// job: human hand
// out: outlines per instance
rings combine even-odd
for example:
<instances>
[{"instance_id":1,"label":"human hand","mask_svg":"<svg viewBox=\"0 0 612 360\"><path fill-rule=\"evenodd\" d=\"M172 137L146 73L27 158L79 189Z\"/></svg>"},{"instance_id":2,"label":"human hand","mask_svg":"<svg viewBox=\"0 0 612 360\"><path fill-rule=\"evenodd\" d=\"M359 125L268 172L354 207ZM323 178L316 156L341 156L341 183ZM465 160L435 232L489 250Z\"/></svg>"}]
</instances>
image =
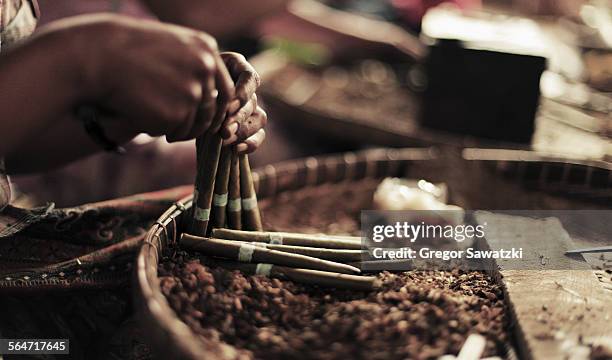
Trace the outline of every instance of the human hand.
<instances>
[{"instance_id":1,"label":"human hand","mask_svg":"<svg viewBox=\"0 0 612 360\"><path fill-rule=\"evenodd\" d=\"M145 20L137 20L115 15L77 16L64 24L78 39L75 44L82 47L83 58L82 63L85 94L85 101L94 102L109 114L118 119L108 126L123 133L137 134L143 132L153 136L165 135L169 142L192 139L208 131L218 131L224 121L228 103L234 97L234 84L218 52L216 41L205 33L178 26Z\"/></svg>"},{"instance_id":2,"label":"human hand","mask_svg":"<svg viewBox=\"0 0 612 360\"><path fill-rule=\"evenodd\" d=\"M225 139L224 144L228 145L236 143L237 153L250 153L256 150L263 142L265 138L265 132L264 128L267 122L267 115L263 109L258 105L256 91L260 85L260 78L258 74L255 70L241 54L230 52L223 52L221 56L231 75L235 83L235 99L229 103L228 112L228 116L223 126L222 135Z\"/></svg>"}]
</instances>

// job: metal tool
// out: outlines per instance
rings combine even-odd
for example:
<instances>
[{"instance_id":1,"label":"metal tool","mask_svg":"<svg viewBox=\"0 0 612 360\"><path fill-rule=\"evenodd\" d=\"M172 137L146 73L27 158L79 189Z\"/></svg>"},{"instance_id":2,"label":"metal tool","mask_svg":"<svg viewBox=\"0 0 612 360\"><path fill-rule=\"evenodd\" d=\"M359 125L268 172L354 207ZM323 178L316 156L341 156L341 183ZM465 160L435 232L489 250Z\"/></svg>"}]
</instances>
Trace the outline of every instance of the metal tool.
<instances>
[{"instance_id":1,"label":"metal tool","mask_svg":"<svg viewBox=\"0 0 612 360\"><path fill-rule=\"evenodd\" d=\"M581 249L569 250L564 253L567 255L573 254L594 253L601 253L612 252L612 246L604 246L602 247L585 248Z\"/></svg>"}]
</instances>

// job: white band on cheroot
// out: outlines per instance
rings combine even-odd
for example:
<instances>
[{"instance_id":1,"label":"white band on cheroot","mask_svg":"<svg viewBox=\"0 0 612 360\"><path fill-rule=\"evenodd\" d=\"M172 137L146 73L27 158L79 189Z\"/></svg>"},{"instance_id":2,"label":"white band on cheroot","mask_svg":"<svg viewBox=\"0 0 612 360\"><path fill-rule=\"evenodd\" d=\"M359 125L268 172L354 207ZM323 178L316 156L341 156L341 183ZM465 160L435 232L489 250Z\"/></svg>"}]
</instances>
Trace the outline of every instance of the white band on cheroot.
<instances>
[{"instance_id":1,"label":"white band on cheroot","mask_svg":"<svg viewBox=\"0 0 612 360\"><path fill-rule=\"evenodd\" d=\"M257 264L255 274L257 275L270 276L271 271L273 266L274 265L270 264L260 263L262 264Z\"/></svg>"},{"instance_id":2,"label":"white band on cheroot","mask_svg":"<svg viewBox=\"0 0 612 360\"><path fill-rule=\"evenodd\" d=\"M229 199L227 206L228 211L234 212L241 211L241 199L239 198L235 198L237 199Z\"/></svg>"},{"instance_id":3,"label":"white band on cheroot","mask_svg":"<svg viewBox=\"0 0 612 360\"><path fill-rule=\"evenodd\" d=\"M222 194L217 194L215 193L213 197L213 205L219 207L223 207L227 205L228 201L228 193Z\"/></svg>"},{"instance_id":4,"label":"white band on cheroot","mask_svg":"<svg viewBox=\"0 0 612 360\"><path fill-rule=\"evenodd\" d=\"M195 209L194 214L194 218L199 221L208 221L210 217L210 209L203 209L196 206Z\"/></svg>"},{"instance_id":5,"label":"white band on cheroot","mask_svg":"<svg viewBox=\"0 0 612 360\"><path fill-rule=\"evenodd\" d=\"M281 234L275 233L269 233L269 243L272 244L282 245L283 243L283 238Z\"/></svg>"},{"instance_id":6,"label":"white band on cheroot","mask_svg":"<svg viewBox=\"0 0 612 360\"><path fill-rule=\"evenodd\" d=\"M255 246L251 244L242 244L239 249L238 257L238 261L243 262L251 262L254 250L255 250Z\"/></svg>"},{"instance_id":7,"label":"white band on cheroot","mask_svg":"<svg viewBox=\"0 0 612 360\"><path fill-rule=\"evenodd\" d=\"M254 194L252 197L244 199L242 199L242 208L246 211L257 209L258 205L257 204L257 198Z\"/></svg>"}]
</instances>

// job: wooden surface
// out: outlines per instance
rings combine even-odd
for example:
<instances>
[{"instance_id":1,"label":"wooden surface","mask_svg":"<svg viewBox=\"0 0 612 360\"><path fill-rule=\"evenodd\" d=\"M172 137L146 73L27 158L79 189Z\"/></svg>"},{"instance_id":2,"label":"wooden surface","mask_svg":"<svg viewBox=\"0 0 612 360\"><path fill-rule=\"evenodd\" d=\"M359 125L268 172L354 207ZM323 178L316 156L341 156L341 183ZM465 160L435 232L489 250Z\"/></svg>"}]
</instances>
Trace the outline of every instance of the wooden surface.
<instances>
[{"instance_id":1,"label":"wooden surface","mask_svg":"<svg viewBox=\"0 0 612 360\"><path fill-rule=\"evenodd\" d=\"M515 333L521 358L532 359L588 359L590 352L590 345L602 344L612 348L612 292L605 289L587 262L564 256L564 250L576 247L558 219L536 219L507 215L478 212L475 216L477 222L481 224L486 223L488 229L496 229L486 232L486 242L481 242L480 247L493 250L512 247L523 247L523 260L508 260L496 261L500 271L493 272L504 285L507 299L515 325Z\"/></svg>"}]
</instances>

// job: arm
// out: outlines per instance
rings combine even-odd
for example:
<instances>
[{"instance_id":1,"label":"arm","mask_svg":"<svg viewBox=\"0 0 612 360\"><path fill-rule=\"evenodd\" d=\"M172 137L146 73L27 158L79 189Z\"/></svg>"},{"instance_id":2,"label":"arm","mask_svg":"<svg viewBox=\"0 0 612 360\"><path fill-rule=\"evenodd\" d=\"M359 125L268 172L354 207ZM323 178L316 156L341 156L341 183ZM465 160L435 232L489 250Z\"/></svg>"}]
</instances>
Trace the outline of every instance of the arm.
<instances>
[{"instance_id":1,"label":"arm","mask_svg":"<svg viewBox=\"0 0 612 360\"><path fill-rule=\"evenodd\" d=\"M199 136L209 128L218 108L223 109L234 97L233 83L211 37L203 33L186 28L110 15L96 15L71 18L54 23L29 40L0 56L0 157L5 157L9 172L39 170L57 166L99 150L97 146L90 140L73 114L75 107L81 104L95 105L113 115L102 119L101 124L110 138L118 142L124 142L142 132L155 136L165 135L171 141L187 140ZM220 133L226 138L232 134L226 127Z\"/></svg>"},{"instance_id":2,"label":"arm","mask_svg":"<svg viewBox=\"0 0 612 360\"><path fill-rule=\"evenodd\" d=\"M73 46L61 46L61 42L72 41L61 31L41 33L0 57L0 119L0 156L10 156L33 140L44 141L43 133L53 119L63 119L59 122L65 121L74 106L84 94L78 94L82 89L79 70L72 61L79 61L79 54L72 51Z\"/></svg>"}]
</instances>

